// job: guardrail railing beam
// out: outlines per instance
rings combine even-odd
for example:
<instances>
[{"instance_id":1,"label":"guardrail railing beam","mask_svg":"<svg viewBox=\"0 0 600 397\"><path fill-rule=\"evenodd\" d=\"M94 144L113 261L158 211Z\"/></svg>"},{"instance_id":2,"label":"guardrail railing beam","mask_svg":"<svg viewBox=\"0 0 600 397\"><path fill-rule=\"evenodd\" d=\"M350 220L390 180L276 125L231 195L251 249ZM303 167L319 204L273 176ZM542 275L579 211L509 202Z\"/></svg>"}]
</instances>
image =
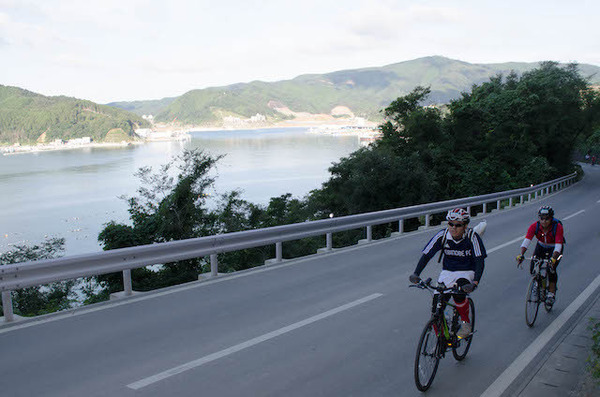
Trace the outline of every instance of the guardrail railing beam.
<instances>
[{"instance_id":1,"label":"guardrail railing beam","mask_svg":"<svg viewBox=\"0 0 600 397\"><path fill-rule=\"evenodd\" d=\"M425 226L429 227L431 223L431 215L459 207L466 207L470 213L473 206L483 205L483 215L487 212L487 203L496 201L499 208L502 201L518 195L522 204L526 194L531 202L532 193L536 195L553 186L571 186L576 176L576 173L534 186L508 191L387 210L319 220L246 231L230 233L142 246L124 248L83 255L4 265L0 267L0 285L5 313L5 321L12 321L13 316L10 291L54 282L118 272L123 272L124 295L132 295L131 269L157 264L168 263L210 256L211 276L218 276L218 267L217 254L276 244L276 261L282 261L282 242L326 235L328 252L332 250L332 233L367 228L367 240L372 241L372 226L398 222L399 234L404 233L404 220L425 217Z\"/></svg>"}]
</instances>

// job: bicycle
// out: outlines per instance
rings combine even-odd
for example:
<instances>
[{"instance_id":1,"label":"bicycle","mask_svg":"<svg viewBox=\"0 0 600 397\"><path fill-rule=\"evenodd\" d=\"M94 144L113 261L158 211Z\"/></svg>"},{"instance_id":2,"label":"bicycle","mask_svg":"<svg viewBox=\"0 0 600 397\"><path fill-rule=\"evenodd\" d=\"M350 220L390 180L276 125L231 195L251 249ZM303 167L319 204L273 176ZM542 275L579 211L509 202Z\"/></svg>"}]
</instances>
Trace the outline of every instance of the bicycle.
<instances>
[{"instance_id":1,"label":"bicycle","mask_svg":"<svg viewBox=\"0 0 600 397\"><path fill-rule=\"evenodd\" d=\"M454 358L459 362L465 358L470 348L475 330L475 309L473 301L465 292L455 287L448 288L442 283L436 286L431 285L431 277L426 280L410 286L422 289L426 289L432 293L435 310L423 330L418 343L415 359L414 372L415 384L419 391L426 391L432 384L436 374L440 359L445 357L446 352L451 349ZM450 296L454 294L465 295L469 302L469 315L472 329L470 335L464 338L459 338L456 334L460 327L460 317L456 308L455 304L449 302ZM444 314L447 306L452 306L452 314L448 320Z\"/></svg>"},{"instance_id":2,"label":"bicycle","mask_svg":"<svg viewBox=\"0 0 600 397\"><path fill-rule=\"evenodd\" d=\"M531 260L531 267L530 271L532 276L527 288L525 311L525 319L528 326L532 328L536 320L540 304L543 302L545 310L549 313L552 309L553 305L548 303L546 299L549 281L548 277L549 275L547 270L550 262L549 258L530 257L525 259Z\"/></svg>"}]
</instances>

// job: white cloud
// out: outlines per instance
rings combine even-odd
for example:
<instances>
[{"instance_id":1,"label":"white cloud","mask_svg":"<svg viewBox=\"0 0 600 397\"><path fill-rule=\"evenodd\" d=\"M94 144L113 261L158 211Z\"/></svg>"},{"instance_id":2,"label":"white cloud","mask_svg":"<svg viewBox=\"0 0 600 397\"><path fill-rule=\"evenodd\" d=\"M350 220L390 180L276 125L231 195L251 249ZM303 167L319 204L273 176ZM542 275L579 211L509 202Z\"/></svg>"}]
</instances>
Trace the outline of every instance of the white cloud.
<instances>
[{"instance_id":1,"label":"white cloud","mask_svg":"<svg viewBox=\"0 0 600 397\"><path fill-rule=\"evenodd\" d=\"M595 1L577 1L573 3L507 0L497 4L471 0L435 0L421 1L399 0L258 0L250 2L239 0L172 0L168 2L156 0L0 0L0 57L10 61L0 63L1 84L17 85L42 93L60 93L105 102L120 99L147 99L181 94L187 90L259 79L269 81L292 78L297 75L388 64L430 55L442 55L471 62L535 61L543 59L572 60L600 65L600 56L596 42L600 29L593 20L600 10Z\"/></svg>"}]
</instances>

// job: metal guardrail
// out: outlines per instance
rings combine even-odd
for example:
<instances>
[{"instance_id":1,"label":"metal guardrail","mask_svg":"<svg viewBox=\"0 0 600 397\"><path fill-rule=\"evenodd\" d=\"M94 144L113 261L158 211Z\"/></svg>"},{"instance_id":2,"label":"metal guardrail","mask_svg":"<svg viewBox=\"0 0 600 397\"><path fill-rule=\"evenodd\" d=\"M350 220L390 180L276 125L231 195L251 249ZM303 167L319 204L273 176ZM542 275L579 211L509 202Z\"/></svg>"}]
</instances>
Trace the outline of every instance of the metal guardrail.
<instances>
[{"instance_id":1,"label":"metal guardrail","mask_svg":"<svg viewBox=\"0 0 600 397\"><path fill-rule=\"evenodd\" d=\"M430 226L431 215L444 212L453 208L483 205L483 214L487 213L487 204L496 201L496 207L500 210L502 200L509 200L508 207L514 206L514 198L519 198L519 203L523 204L526 195L529 201L572 184L577 174L573 174L531 187L471 197L368 213L239 232L113 250L90 254L72 256L54 259L34 261L0 266L0 288L5 316L5 321L13 321L12 304L10 291L59 281L123 271L124 287L124 295L132 295L131 276L131 269L152 265L168 263L188 259L210 256L211 262L211 276L215 278L218 274L217 254L276 244L276 257L273 262L282 262L282 242L322 235L326 235L326 246L323 251L332 251L332 233L366 227L366 242L372 241L372 226L399 221L399 233L403 233L404 220L425 216L425 228Z\"/></svg>"}]
</instances>

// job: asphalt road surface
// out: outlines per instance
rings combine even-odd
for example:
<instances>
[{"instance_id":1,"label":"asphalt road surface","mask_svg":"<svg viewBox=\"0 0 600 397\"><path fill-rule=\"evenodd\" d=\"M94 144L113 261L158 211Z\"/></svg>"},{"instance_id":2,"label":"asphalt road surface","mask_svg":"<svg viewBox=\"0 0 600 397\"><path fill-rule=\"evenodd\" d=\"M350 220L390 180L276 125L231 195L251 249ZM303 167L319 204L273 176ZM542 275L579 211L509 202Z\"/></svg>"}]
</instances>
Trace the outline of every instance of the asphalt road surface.
<instances>
[{"instance_id":1,"label":"asphalt road surface","mask_svg":"<svg viewBox=\"0 0 600 397\"><path fill-rule=\"evenodd\" d=\"M439 228L435 228L272 266L109 303L0 328L0 396L289 396L420 396L413 382L413 364L417 341L430 313L430 295L425 291L409 288L409 278L425 244ZM450 355L443 359L428 396L471 396L483 394L546 330L552 330L559 315L600 275L598 260L600 253L600 167L585 166L586 177L574 186L531 203L481 216L474 220L486 219L488 224L483 240L489 255L480 288L472 295L477 309L477 330L467 359L458 363ZM567 243L559 271L559 289L556 304L551 314L541 310L534 328L527 328L524 319L524 300L529 272L516 269L514 258L528 225L536 219L537 209L544 204L552 205L565 226ZM430 262L422 276L435 278L441 269L436 259ZM532 368L539 357L530 357Z\"/></svg>"}]
</instances>

